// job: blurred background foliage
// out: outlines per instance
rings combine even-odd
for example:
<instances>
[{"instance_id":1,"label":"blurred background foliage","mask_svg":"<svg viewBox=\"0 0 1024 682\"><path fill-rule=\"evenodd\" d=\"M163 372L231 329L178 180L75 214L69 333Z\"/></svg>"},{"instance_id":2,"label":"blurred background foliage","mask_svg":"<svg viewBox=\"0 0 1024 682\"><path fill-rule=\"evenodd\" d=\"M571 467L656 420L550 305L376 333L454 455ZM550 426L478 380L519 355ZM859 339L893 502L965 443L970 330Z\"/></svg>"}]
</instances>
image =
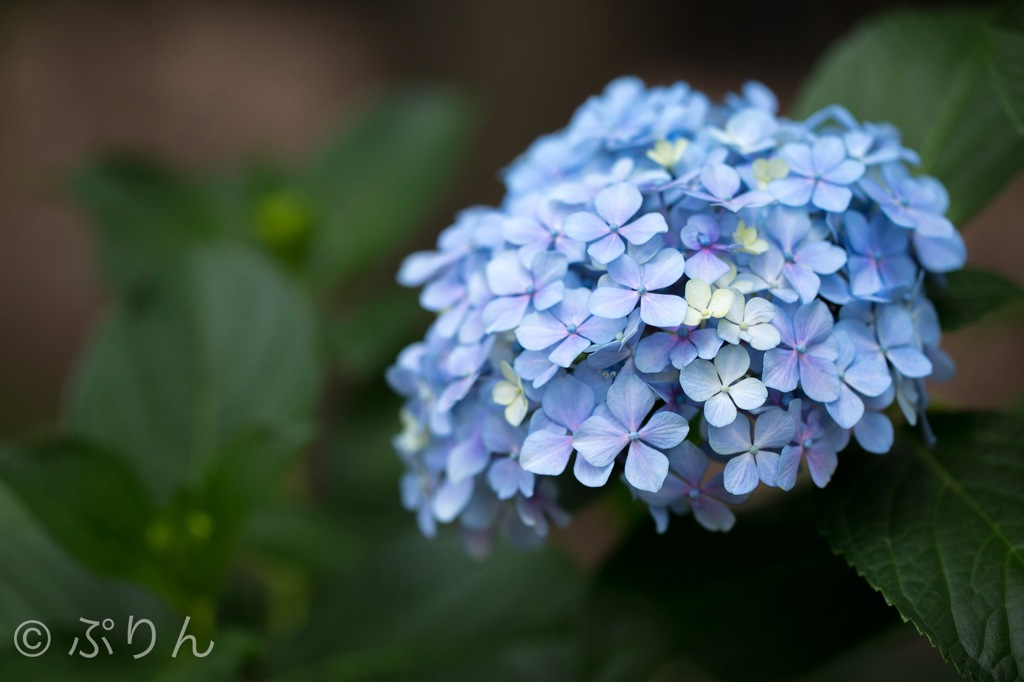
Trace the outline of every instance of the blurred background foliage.
<instances>
[{"instance_id":1,"label":"blurred background foliage","mask_svg":"<svg viewBox=\"0 0 1024 682\"><path fill-rule=\"evenodd\" d=\"M538 134L559 126L582 99L617 74L636 71L653 81L685 79L715 96L756 76L791 100L814 55L879 3L838 3L824 16L805 3L790 17L759 3L736 15L729 43L696 28L723 20L707 3L658 3L624 18L611 2L511 8L499 4L409 2L376 4L141 4L16 3L7 9L2 43L7 147L0 168L15 181L0 196L6 242L2 273L4 444L0 456L0 679L7 680L662 680L855 680L956 680L956 674L900 616L901 612L974 679L1013 680L1012 631L991 644L949 627L971 603L899 591L873 544L922 531L919 509L951 485L936 472L955 470L969 494L999 480L1018 504L980 500L995 527L1005 530L1010 563L1024 513L1019 428L992 414L942 418L939 447L924 465L916 434L885 459L849 451L828 493L757 497L728 536L710 534L681 519L661 538L625 497L566 493L576 522L542 551L527 554L501 547L483 563L466 557L453 531L425 541L397 500L398 462L391 449L399 402L382 382L383 368L429 323L415 296L392 283L401 256L430 243L457 205L501 200L494 172ZM893 121L951 191L953 213L966 232L973 267L935 288L937 303L949 335L962 378L937 394L940 407L987 408L1019 400L1020 354L1003 350L1020 336L1019 237L1010 228L1022 195L1021 75L1024 13L1013 3L1000 8L892 11L875 14L826 52L789 109L797 116L838 101L864 119ZM85 631L78 618L114 618L113 655L87 660L66 655L70 642ZM11 633L27 618L47 623L55 641L48 654L32 660L15 653ZM128 615L153 619L160 637L151 655L134 661L124 638ZM141 60L100 80L113 91L80 104L73 99L95 69L137 52ZM227 88L214 125L187 129L184 109ZM209 658L170 655L185 615L200 643L217 642ZM48 52L76 19L87 21L90 40ZM938 579L929 556L893 557L893 566ZM984 534L967 522L944 541L970 549ZM94 120L87 155L75 147L78 110ZM1022 582L1016 574L985 600L1004 608ZM167 133L160 145L132 144L132 153L98 150L137 142L162 124ZM235 154L277 128L276 151ZM462 86L393 86L399 79L445 79ZM340 107L345 109L336 133L312 137ZM878 518L877 508L910 499L901 517ZM80 262L93 244L99 290ZM888 483L910 471L918 488L892 490ZM58 408L55 384L75 352ZM69 215L82 216L89 238L77 236ZM987 447L980 475L974 468L979 442ZM347 106L315 99L342 91ZM864 506L864 480L880 481ZM106 37L113 41L105 57L92 54ZM232 40L254 50L231 58Z\"/></svg>"}]
</instances>

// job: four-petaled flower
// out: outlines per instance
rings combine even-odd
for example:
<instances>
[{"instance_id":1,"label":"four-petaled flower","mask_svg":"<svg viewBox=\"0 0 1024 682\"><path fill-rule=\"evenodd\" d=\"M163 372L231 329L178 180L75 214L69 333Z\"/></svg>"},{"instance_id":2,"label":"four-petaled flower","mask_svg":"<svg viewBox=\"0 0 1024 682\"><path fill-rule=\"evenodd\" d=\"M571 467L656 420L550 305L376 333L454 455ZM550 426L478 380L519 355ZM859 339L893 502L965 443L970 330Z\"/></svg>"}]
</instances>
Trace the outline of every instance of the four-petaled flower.
<instances>
[{"instance_id":1,"label":"four-petaled flower","mask_svg":"<svg viewBox=\"0 0 1024 682\"><path fill-rule=\"evenodd\" d=\"M655 212L645 214L629 222L640 209L643 201L640 191L633 185L627 182L621 182L602 190L595 198L596 215L588 212L578 212L567 217L563 227L564 234L580 242L591 242L586 251L596 262L603 264L611 263L625 252L624 238L634 245L641 245L647 242L656 234L667 232L668 227L663 215Z\"/></svg>"},{"instance_id":2,"label":"four-petaled flower","mask_svg":"<svg viewBox=\"0 0 1024 682\"><path fill-rule=\"evenodd\" d=\"M866 170L863 163L848 158L842 138L832 135L817 138L811 145L796 143L787 144L779 151L779 156L788 163L791 174L799 177L789 177L772 182L769 189L783 205L798 207L804 206L809 202L824 211L841 212L847 209L853 195L848 186L861 178Z\"/></svg>"},{"instance_id":3,"label":"four-petaled flower","mask_svg":"<svg viewBox=\"0 0 1024 682\"><path fill-rule=\"evenodd\" d=\"M703 189L691 189L686 191L689 195L709 202L713 205L723 207L734 213L746 207L758 207L766 205L773 200L773 196L765 191L755 190L740 194L741 184L740 175L733 168L722 163L706 165L700 172L699 177Z\"/></svg>"},{"instance_id":4,"label":"four-petaled flower","mask_svg":"<svg viewBox=\"0 0 1024 682\"><path fill-rule=\"evenodd\" d=\"M689 326L697 326L713 318L718 319L724 317L731 307L735 293L729 289L719 288L713 292L707 282L699 279L691 279L685 285L685 297L687 308L683 323Z\"/></svg>"},{"instance_id":5,"label":"four-petaled flower","mask_svg":"<svg viewBox=\"0 0 1024 682\"><path fill-rule=\"evenodd\" d=\"M487 304L483 311L483 320L487 333L510 330L516 327L524 317L531 304L537 310L546 310L559 302L563 296L568 263L564 255L554 252L543 252L536 255L529 270L523 267L516 252L506 251L489 262L486 269L488 285L496 297Z\"/></svg>"},{"instance_id":6,"label":"four-petaled flower","mask_svg":"<svg viewBox=\"0 0 1024 682\"><path fill-rule=\"evenodd\" d=\"M625 464L625 478L631 485L639 490L654 492L661 488L668 471L668 459L661 450L677 446L686 436L690 428L685 419L678 414L665 410L654 413L645 425L641 426L654 404L656 395L646 383L633 374L621 374L609 389L605 409L600 409L582 424L573 438L574 447L589 463L599 468L611 468L617 455L624 449L628 449Z\"/></svg>"},{"instance_id":7,"label":"four-petaled flower","mask_svg":"<svg viewBox=\"0 0 1024 682\"><path fill-rule=\"evenodd\" d=\"M730 271L729 263L722 257L734 250L731 245L719 243L720 231L718 222L707 214L698 214L689 218L680 233L681 240L687 251L685 271L687 276L693 279L699 279L709 282L714 282Z\"/></svg>"},{"instance_id":8,"label":"four-petaled flower","mask_svg":"<svg viewBox=\"0 0 1024 682\"><path fill-rule=\"evenodd\" d=\"M665 453L669 460L669 474L662 488L654 493L637 491L637 497L647 503L659 533L666 532L669 520L669 510L680 516L692 511L696 521L707 530L725 532L729 531L735 523L735 516L727 504L739 504L746 501L748 495L735 495L725 490L723 483L723 475L718 473L705 480L708 463L708 457L692 443L687 441Z\"/></svg>"},{"instance_id":9,"label":"four-petaled flower","mask_svg":"<svg viewBox=\"0 0 1024 682\"><path fill-rule=\"evenodd\" d=\"M759 480L769 486L775 486L780 456L776 450L790 443L795 433L795 423L788 413L777 407L772 407L759 414L753 423L745 416L741 416L726 426L721 427L711 426L708 430L709 444L714 451L722 455L736 455L726 465L724 472L724 487L728 492L739 495L750 493L757 487Z\"/></svg>"},{"instance_id":10,"label":"four-petaled flower","mask_svg":"<svg viewBox=\"0 0 1024 682\"><path fill-rule=\"evenodd\" d=\"M674 285L683 275L685 264L683 255L674 249L663 249L642 265L629 255L623 255L608 266L608 277L613 284L605 284L595 289L588 302L590 312L599 317L615 319L626 317L640 302L640 319L647 324L659 327L674 327L682 324L686 314L686 303L678 296L667 294L656 294L651 292Z\"/></svg>"},{"instance_id":11,"label":"four-petaled flower","mask_svg":"<svg viewBox=\"0 0 1024 682\"><path fill-rule=\"evenodd\" d=\"M780 333L780 347L766 351L763 361L763 381L767 387L786 392L794 391L799 385L807 396L820 402L831 402L839 398L840 386L837 369L834 363L838 355L838 347L832 336L834 321L831 313L823 302L816 301L798 307L792 317L785 308L778 307L772 323Z\"/></svg>"},{"instance_id":12,"label":"four-petaled flower","mask_svg":"<svg viewBox=\"0 0 1024 682\"><path fill-rule=\"evenodd\" d=\"M747 302L742 295L736 295L729 311L724 318L719 321L717 332L722 339L732 344L738 344L743 340L756 350L767 350L777 347L781 339L778 331L771 323L775 315L775 306L770 302L761 298L752 298Z\"/></svg>"},{"instance_id":13,"label":"four-petaled flower","mask_svg":"<svg viewBox=\"0 0 1024 682\"><path fill-rule=\"evenodd\" d=\"M742 347L729 345L722 348L713 361L695 360L680 370L680 383L687 396L695 401L704 403L704 415L710 425L717 426L726 426L736 419L737 409L752 410L763 405L768 395L765 385L758 379L751 377L744 378L750 364L749 354Z\"/></svg>"},{"instance_id":14,"label":"four-petaled flower","mask_svg":"<svg viewBox=\"0 0 1024 682\"><path fill-rule=\"evenodd\" d=\"M909 254L910 235L907 231L893 228L882 214L876 214L869 223L862 214L852 211L845 215L845 231L850 252L848 263L851 293L858 298L889 298L891 293L899 288L913 285L918 269Z\"/></svg>"},{"instance_id":15,"label":"four-petaled flower","mask_svg":"<svg viewBox=\"0 0 1024 682\"><path fill-rule=\"evenodd\" d=\"M564 368L570 367L577 356L593 344L602 344L611 341L626 325L625 317L614 319L592 316L588 308L589 290L578 288L566 291L563 300L547 311L527 315L516 329L516 337L523 348L532 351L541 351L558 344L547 356L552 363Z\"/></svg>"}]
</instances>

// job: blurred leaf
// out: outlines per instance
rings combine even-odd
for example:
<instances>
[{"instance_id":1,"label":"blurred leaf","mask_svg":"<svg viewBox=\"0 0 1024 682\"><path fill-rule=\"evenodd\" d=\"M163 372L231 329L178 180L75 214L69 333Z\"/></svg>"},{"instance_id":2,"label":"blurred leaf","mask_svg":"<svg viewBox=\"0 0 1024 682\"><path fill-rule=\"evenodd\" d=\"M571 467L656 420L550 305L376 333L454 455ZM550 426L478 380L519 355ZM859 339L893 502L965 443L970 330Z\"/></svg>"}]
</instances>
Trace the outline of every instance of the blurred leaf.
<instances>
[{"instance_id":1,"label":"blurred leaf","mask_svg":"<svg viewBox=\"0 0 1024 682\"><path fill-rule=\"evenodd\" d=\"M119 305L99 330L79 368L67 408L67 423L72 428L128 455L161 504L183 480L197 484L218 455L244 435L261 428L290 430L311 422L321 380L315 316L305 295L261 256L242 247L200 249L189 254L180 267L170 271L146 300Z\"/></svg>"},{"instance_id":2,"label":"blurred leaf","mask_svg":"<svg viewBox=\"0 0 1024 682\"><path fill-rule=\"evenodd\" d=\"M152 567L146 560L144 541L146 527L154 512L153 503L146 491L124 461L85 441L64 439L32 445L8 446L0 449L0 477L50 533L70 554L101 575L136 579L152 575Z\"/></svg>"},{"instance_id":3,"label":"blurred leaf","mask_svg":"<svg viewBox=\"0 0 1024 682\"><path fill-rule=\"evenodd\" d=\"M468 559L452 533L431 543L416 534L405 533L381 539L381 547L365 566L320 594L314 601L314 611L307 627L272 658L271 679L277 682L366 679L424 681L433 680L573 680L577 658L576 621L585 578L554 552L519 553L504 549L481 564Z\"/></svg>"},{"instance_id":4,"label":"blurred leaf","mask_svg":"<svg viewBox=\"0 0 1024 682\"><path fill-rule=\"evenodd\" d=\"M935 305L942 328L948 330L963 328L1003 309L1024 302L1024 291L1014 283L998 274L985 270L967 269L952 272L945 276L946 285L929 287L928 296Z\"/></svg>"},{"instance_id":5,"label":"blurred leaf","mask_svg":"<svg viewBox=\"0 0 1024 682\"><path fill-rule=\"evenodd\" d=\"M666 535L657 535L649 518L627 540L604 566L588 599L585 679L604 682L652 679L657 671L684 669L681 679L748 680L789 680L806 673L899 621L833 553L815 530L810 496L793 493L783 501L741 517L729 534L709 533L688 518L674 519Z\"/></svg>"},{"instance_id":6,"label":"blurred leaf","mask_svg":"<svg viewBox=\"0 0 1024 682\"><path fill-rule=\"evenodd\" d=\"M80 628L79 617L100 617L142 612L158 623L166 611L155 599L135 588L98 578L68 556L52 539L5 485L0 484L0 578L0 661L9 662L14 656L12 635L20 622L31 619L42 621L56 637ZM4 667L4 680L13 679ZM58 479L67 475L61 471ZM49 496L46 502L55 502ZM40 676L32 679L50 679Z\"/></svg>"},{"instance_id":7,"label":"blurred leaf","mask_svg":"<svg viewBox=\"0 0 1024 682\"><path fill-rule=\"evenodd\" d=\"M419 306L415 292L393 287L371 298L362 299L357 308L341 315L330 329L331 349L347 374L362 379L379 379L385 368L394 361L401 348L421 334L430 322L430 316Z\"/></svg>"},{"instance_id":8,"label":"blurred leaf","mask_svg":"<svg viewBox=\"0 0 1024 682\"><path fill-rule=\"evenodd\" d=\"M1018 417L989 414L940 414L933 420L938 444L933 451L908 438L884 458L861 454L847 456L835 479L821 495L821 527L835 550L844 556L859 573L926 636L964 674L977 681L1018 681L1024 673L1024 488L1024 425Z\"/></svg>"},{"instance_id":9,"label":"blurred leaf","mask_svg":"<svg viewBox=\"0 0 1024 682\"><path fill-rule=\"evenodd\" d=\"M362 557L366 550L357 534L338 520L328 516L318 509L299 507L293 504L277 504L262 509L247 520L243 532L243 537L246 544L260 553L276 560L296 565L312 572L326 575L349 569Z\"/></svg>"},{"instance_id":10,"label":"blurred leaf","mask_svg":"<svg viewBox=\"0 0 1024 682\"><path fill-rule=\"evenodd\" d=\"M1010 1L987 26L990 43L991 71L995 90L1009 115L1015 123L1020 134L1024 135L1024 0Z\"/></svg>"},{"instance_id":11,"label":"blurred leaf","mask_svg":"<svg viewBox=\"0 0 1024 682\"><path fill-rule=\"evenodd\" d=\"M189 249L218 237L222 231L208 198L198 186L157 166L141 160L111 155L92 162L80 169L73 179L72 190L99 233L104 274L112 285L123 290L150 283L164 268L178 260Z\"/></svg>"},{"instance_id":12,"label":"blurred leaf","mask_svg":"<svg viewBox=\"0 0 1024 682\"><path fill-rule=\"evenodd\" d=\"M952 8L892 11L863 22L827 52L805 84L793 113L801 118L826 105L841 104L862 120L891 122L901 129L905 145L921 153L921 172L936 176L945 184L950 196L949 218L960 225L982 210L1024 166L1024 143L996 95L987 72L988 46L980 11Z\"/></svg>"},{"instance_id":13,"label":"blurred leaf","mask_svg":"<svg viewBox=\"0 0 1024 682\"><path fill-rule=\"evenodd\" d=\"M324 287L352 280L363 270L373 267L381 258L403 250L403 244L430 217L466 150L471 119L469 105L460 97L445 90L411 90L387 96L323 148L309 168L303 185L312 201L317 220L309 252L309 269L315 284Z\"/></svg>"}]
</instances>

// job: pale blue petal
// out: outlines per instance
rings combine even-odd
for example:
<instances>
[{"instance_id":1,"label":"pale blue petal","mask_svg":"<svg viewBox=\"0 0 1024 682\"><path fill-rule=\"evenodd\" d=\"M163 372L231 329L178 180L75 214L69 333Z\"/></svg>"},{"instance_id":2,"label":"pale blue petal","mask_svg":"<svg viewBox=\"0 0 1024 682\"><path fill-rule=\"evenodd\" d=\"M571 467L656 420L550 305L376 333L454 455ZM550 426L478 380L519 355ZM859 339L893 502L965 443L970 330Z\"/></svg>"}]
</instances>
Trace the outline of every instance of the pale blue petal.
<instances>
[{"instance_id":1,"label":"pale blue petal","mask_svg":"<svg viewBox=\"0 0 1024 682\"><path fill-rule=\"evenodd\" d=\"M608 234L607 236L591 244L587 249L587 253L597 262L601 264L606 264L610 263L621 256L625 251L625 246L622 239L616 234Z\"/></svg>"},{"instance_id":2,"label":"pale blue petal","mask_svg":"<svg viewBox=\"0 0 1024 682\"><path fill-rule=\"evenodd\" d=\"M585 420L590 417L594 410L595 404L595 397L593 389L582 381L570 375L565 375L551 383L542 400L542 406L545 414L554 421L572 431L576 431Z\"/></svg>"},{"instance_id":3,"label":"pale blue petal","mask_svg":"<svg viewBox=\"0 0 1024 682\"><path fill-rule=\"evenodd\" d=\"M677 327L683 323L688 308L686 302L681 297L673 295L647 293L640 297L641 319L646 323L656 327L666 328Z\"/></svg>"},{"instance_id":4,"label":"pale blue petal","mask_svg":"<svg viewBox=\"0 0 1024 682\"><path fill-rule=\"evenodd\" d=\"M630 485L642 491L655 492L661 489L668 472L669 463L666 455L638 441L630 444L625 464L625 476Z\"/></svg>"},{"instance_id":5,"label":"pale blue petal","mask_svg":"<svg viewBox=\"0 0 1024 682\"><path fill-rule=\"evenodd\" d=\"M817 343L831 334L834 326L834 319L831 312L823 302L815 301L799 308L793 317L794 338L797 343L809 346Z\"/></svg>"},{"instance_id":6,"label":"pale blue petal","mask_svg":"<svg viewBox=\"0 0 1024 682\"><path fill-rule=\"evenodd\" d=\"M761 413L756 419L754 426L754 438L753 442L759 449L777 448L789 443L795 435L796 425L789 413L779 408L770 408Z\"/></svg>"},{"instance_id":7,"label":"pale blue petal","mask_svg":"<svg viewBox=\"0 0 1024 682\"><path fill-rule=\"evenodd\" d=\"M720 392L722 383L717 372L711 362L703 360L695 360L680 370L680 384L687 396L698 403L706 401Z\"/></svg>"},{"instance_id":8,"label":"pale blue petal","mask_svg":"<svg viewBox=\"0 0 1024 682\"><path fill-rule=\"evenodd\" d=\"M728 455L743 452L749 450L752 444L751 437L751 426L748 418L741 416L725 427L709 427L708 432L709 445L717 454Z\"/></svg>"},{"instance_id":9,"label":"pale blue petal","mask_svg":"<svg viewBox=\"0 0 1024 682\"><path fill-rule=\"evenodd\" d=\"M575 460L574 469L574 474L578 481L584 485L590 487L600 487L605 485L609 478L614 466L614 460L605 466L597 467L588 462L581 456L577 456Z\"/></svg>"},{"instance_id":10,"label":"pale blue petal","mask_svg":"<svg viewBox=\"0 0 1024 682\"><path fill-rule=\"evenodd\" d=\"M465 508L471 499L474 487L473 478L469 478L457 483L446 479L439 487L432 501L432 510L435 518L444 523L452 522Z\"/></svg>"},{"instance_id":11,"label":"pale blue petal","mask_svg":"<svg viewBox=\"0 0 1024 682\"><path fill-rule=\"evenodd\" d=\"M491 291L497 296L502 296L524 294L533 283L533 279L530 274L522 265L517 254L511 251L506 251L496 256L488 263L486 268L488 285Z\"/></svg>"},{"instance_id":12,"label":"pale blue petal","mask_svg":"<svg viewBox=\"0 0 1024 682\"><path fill-rule=\"evenodd\" d=\"M746 410L752 410L761 406L766 402L768 395L767 390L763 383L759 380L751 377L742 380L729 388L729 395L738 408Z\"/></svg>"},{"instance_id":13,"label":"pale blue petal","mask_svg":"<svg viewBox=\"0 0 1024 682\"><path fill-rule=\"evenodd\" d=\"M655 402L656 397L653 391L643 380L632 374L620 374L608 392L606 402L608 409L622 424L629 431L637 431L640 425L650 412Z\"/></svg>"},{"instance_id":14,"label":"pale blue petal","mask_svg":"<svg viewBox=\"0 0 1024 682\"><path fill-rule=\"evenodd\" d=\"M662 249L652 258L644 264L640 282L650 291L661 289L674 285L682 278L685 268L685 260L682 254L674 249ZM611 273L611 265L608 272Z\"/></svg>"},{"instance_id":15,"label":"pale blue petal","mask_svg":"<svg viewBox=\"0 0 1024 682\"><path fill-rule=\"evenodd\" d=\"M483 312L483 320L487 333L510 330L515 328L523 318L529 306L530 299L528 295L497 298L488 303Z\"/></svg>"},{"instance_id":16,"label":"pale blue petal","mask_svg":"<svg viewBox=\"0 0 1024 682\"><path fill-rule=\"evenodd\" d=\"M779 202L787 206L796 207L803 207L810 201L815 184L813 180L806 178L789 178L771 182L767 189Z\"/></svg>"},{"instance_id":17,"label":"pale blue petal","mask_svg":"<svg viewBox=\"0 0 1024 682\"><path fill-rule=\"evenodd\" d=\"M520 462L523 469L536 474L549 475L559 475L564 471L573 450L572 437L567 434L561 434L546 430L539 430L530 434L523 443L520 455Z\"/></svg>"},{"instance_id":18,"label":"pale blue petal","mask_svg":"<svg viewBox=\"0 0 1024 682\"><path fill-rule=\"evenodd\" d=\"M921 378L929 376L933 369L931 361L921 351L911 347L902 347L900 348L890 348L886 356L900 374L910 378Z\"/></svg>"},{"instance_id":19,"label":"pale blue petal","mask_svg":"<svg viewBox=\"0 0 1024 682\"><path fill-rule=\"evenodd\" d=\"M852 428L859 422L864 413L864 403L850 388L843 384L840 388L840 394L837 400L826 404L826 408L829 414L841 428Z\"/></svg>"},{"instance_id":20,"label":"pale blue petal","mask_svg":"<svg viewBox=\"0 0 1024 682\"><path fill-rule=\"evenodd\" d=\"M816 486L822 489L826 486L834 473L837 466L837 454L835 448L828 442L820 441L813 444L810 450L806 452L807 467Z\"/></svg>"},{"instance_id":21,"label":"pale blue petal","mask_svg":"<svg viewBox=\"0 0 1024 682\"><path fill-rule=\"evenodd\" d=\"M852 198L852 192L849 188L824 181L818 181L813 189L812 201L815 206L825 211L836 213L844 212L848 207Z\"/></svg>"},{"instance_id":22,"label":"pale blue petal","mask_svg":"<svg viewBox=\"0 0 1024 682\"><path fill-rule=\"evenodd\" d=\"M655 373L663 370L669 366L669 354L674 348L683 343L675 333L658 332L642 339L637 346L634 359L637 369L646 373Z\"/></svg>"},{"instance_id":23,"label":"pale blue petal","mask_svg":"<svg viewBox=\"0 0 1024 682\"><path fill-rule=\"evenodd\" d=\"M876 454L885 454L889 452L892 446L894 437L894 431L892 423L886 415L876 412L867 412L854 428L854 434L857 441L864 450Z\"/></svg>"},{"instance_id":24,"label":"pale blue petal","mask_svg":"<svg viewBox=\"0 0 1024 682\"><path fill-rule=\"evenodd\" d=\"M702 495L691 502L694 518L699 524L709 531L726 532L730 531L734 525L736 519L734 513L723 503L706 495Z\"/></svg>"},{"instance_id":25,"label":"pale blue petal","mask_svg":"<svg viewBox=\"0 0 1024 682\"><path fill-rule=\"evenodd\" d=\"M838 399L841 383L838 378L838 371L832 361L819 357L815 357L809 354L803 354L799 359L800 386L810 399L823 403L827 403Z\"/></svg>"},{"instance_id":26,"label":"pale blue petal","mask_svg":"<svg viewBox=\"0 0 1024 682\"><path fill-rule=\"evenodd\" d=\"M759 480L769 486L776 486L777 477L779 465L779 456L777 453L765 451L759 451L755 457Z\"/></svg>"},{"instance_id":27,"label":"pale blue petal","mask_svg":"<svg viewBox=\"0 0 1024 682\"><path fill-rule=\"evenodd\" d=\"M794 256L796 262L806 268L818 274L832 274L839 270L847 262L847 256L845 250L823 240L815 242L807 243L798 249Z\"/></svg>"},{"instance_id":28,"label":"pale blue petal","mask_svg":"<svg viewBox=\"0 0 1024 682\"><path fill-rule=\"evenodd\" d=\"M685 438L689 431L689 423L681 416L673 412L661 411L654 414L648 422L638 433L641 440L657 448L668 449L680 444Z\"/></svg>"},{"instance_id":29,"label":"pale blue petal","mask_svg":"<svg viewBox=\"0 0 1024 682\"><path fill-rule=\"evenodd\" d=\"M780 459L779 457L775 485L781 489L787 491L791 490L795 485L798 476L799 468L802 458L803 451L801 447L797 445L788 445L782 449Z\"/></svg>"},{"instance_id":30,"label":"pale blue petal","mask_svg":"<svg viewBox=\"0 0 1024 682\"><path fill-rule=\"evenodd\" d=\"M616 337L616 335L624 329L626 322L625 318L604 318L595 316L588 319L578 326L577 333L595 343L600 344L609 342Z\"/></svg>"},{"instance_id":31,"label":"pale blue petal","mask_svg":"<svg viewBox=\"0 0 1024 682\"><path fill-rule=\"evenodd\" d=\"M580 242L590 242L609 235L609 226L597 216L591 213L579 212L567 217L563 224L563 232L570 238Z\"/></svg>"},{"instance_id":32,"label":"pale blue petal","mask_svg":"<svg viewBox=\"0 0 1024 682\"><path fill-rule=\"evenodd\" d=\"M573 334L560 343L555 349L551 351L548 357L554 363L564 368L570 368L577 357L592 345L589 340L577 334Z\"/></svg>"},{"instance_id":33,"label":"pale blue petal","mask_svg":"<svg viewBox=\"0 0 1024 682\"><path fill-rule=\"evenodd\" d=\"M757 465L753 455L745 453L730 460L726 465L724 472L724 486L727 491L733 494L740 495L750 493L757 487L759 479Z\"/></svg>"},{"instance_id":34,"label":"pale blue petal","mask_svg":"<svg viewBox=\"0 0 1024 682\"><path fill-rule=\"evenodd\" d=\"M601 416L592 416L584 422L576 432L573 438L573 445L578 452L592 464L599 467L604 467L613 462L615 458L629 442L628 434L622 427Z\"/></svg>"},{"instance_id":35,"label":"pale blue petal","mask_svg":"<svg viewBox=\"0 0 1024 682\"><path fill-rule=\"evenodd\" d=\"M668 226L663 215L653 211L644 215L631 222L619 228L618 233L632 244L637 245L645 244L658 234L668 232Z\"/></svg>"},{"instance_id":36,"label":"pale blue petal","mask_svg":"<svg viewBox=\"0 0 1024 682\"><path fill-rule=\"evenodd\" d=\"M799 381L799 371L798 356L795 351L779 349L773 349L765 352L763 360L763 368L762 381L769 388L773 388L780 391L787 392L795 390Z\"/></svg>"},{"instance_id":37,"label":"pale blue petal","mask_svg":"<svg viewBox=\"0 0 1024 682\"><path fill-rule=\"evenodd\" d=\"M589 309L592 314L607 319L617 319L626 317L635 307L640 297L638 293L632 289L609 286L600 286L592 293L588 302Z\"/></svg>"},{"instance_id":38,"label":"pale blue petal","mask_svg":"<svg viewBox=\"0 0 1024 682\"><path fill-rule=\"evenodd\" d=\"M642 203L642 195L637 188L628 182L619 182L601 191L595 199L595 207L598 214L610 224L622 227L640 208Z\"/></svg>"},{"instance_id":39,"label":"pale blue petal","mask_svg":"<svg viewBox=\"0 0 1024 682\"><path fill-rule=\"evenodd\" d=\"M737 417L737 411L735 406L731 399L724 394L720 393L713 396L704 403L704 417L711 426L724 427L734 422Z\"/></svg>"},{"instance_id":40,"label":"pale blue petal","mask_svg":"<svg viewBox=\"0 0 1024 682\"><path fill-rule=\"evenodd\" d=\"M631 255L625 254L608 264L608 274L611 279L622 286L632 289L638 289L643 283L643 271L639 263Z\"/></svg>"},{"instance_id":41,"label":"pale blue petal","mask_svg":"<svg viewBox=\"0 0 1024 682\"><path fill-rule=\"evenodd\" d=\"M532 313L524 317L515 332L518 341L525 349L537 351L543 350L560 341L568 335L564 325L547 312L542 313Z\"/></svg>"},{"instance_id":42,"label":"pale blue petal","mask_svg":"<svg viewBox=\"0 0 1024 682\"><path fill-rule=\"evenodd\" d=\"M749 355L745 349L739 346L730 345L720 350L714 360L714 366L721 381L721 384L730 385L745 374L751 365Z\"/></svg>"}]
</instances>

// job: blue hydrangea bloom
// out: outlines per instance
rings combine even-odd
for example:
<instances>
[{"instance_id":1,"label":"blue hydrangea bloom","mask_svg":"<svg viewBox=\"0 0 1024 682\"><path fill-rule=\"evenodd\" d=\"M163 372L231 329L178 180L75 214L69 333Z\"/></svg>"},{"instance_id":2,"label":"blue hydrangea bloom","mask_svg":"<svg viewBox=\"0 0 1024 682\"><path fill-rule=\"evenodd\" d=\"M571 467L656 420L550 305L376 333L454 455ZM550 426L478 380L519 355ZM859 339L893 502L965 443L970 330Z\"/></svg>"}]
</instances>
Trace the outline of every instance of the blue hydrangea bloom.
<instances>
[{"instance_id":1,"label":"blue hydrangea bloom","mask_svg":"<svg viewBox=\"0 0 1024 682\"><path fill-rule=\"evenodd\" d=\"M458 523L472 552L486 552L500 532L517 544L535 545L568 518L557 502L558 484L597 487L621 480L664 531L671 515L690 514L708 530L726 531L736 522L729 505L742 503L761 483L787 490L798 484L802 470L819 488L829 482L850 439L869 452L885 454L893 445L893 414L926 429L926 380L950 377L953 363L941 349L938 319L923 290L926 278L962 267L966 254L963 240L945 215L949 199L940 182L915 172L918 157L889 125L859 122L841 106L829 106L800 122L780 117L774 95L761 84L749 84L717 105L684 84L649 88L636 78L621 78L582 105L565 129L542 137L504 171L505 198L500 207L468 209L440 235L435 249L411 254L398 271L400 284L422 288L421 305L438 316L422 340L402 351L386 378L406 401L395 445L407 470L401 481L402 501L429 537L439 524Z\"/></svg>"}]
</instances>

